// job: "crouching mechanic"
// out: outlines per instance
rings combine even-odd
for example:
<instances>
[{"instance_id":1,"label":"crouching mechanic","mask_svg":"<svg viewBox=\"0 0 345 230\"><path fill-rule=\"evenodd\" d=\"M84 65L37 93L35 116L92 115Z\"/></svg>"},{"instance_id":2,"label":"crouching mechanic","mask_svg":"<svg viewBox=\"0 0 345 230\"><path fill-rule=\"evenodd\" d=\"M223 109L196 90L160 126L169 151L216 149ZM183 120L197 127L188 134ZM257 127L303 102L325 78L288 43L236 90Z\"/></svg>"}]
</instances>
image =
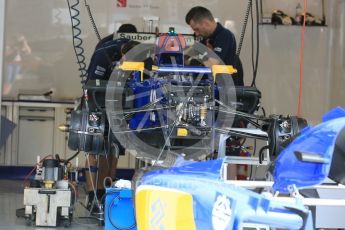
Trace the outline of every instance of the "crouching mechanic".
<instances>
[{"instance_id":1,"label":"crouching mechanic","mask_svg":"<svg viewBox=\"0 0 345 230\"><path fill-rule=\"evenodd\" d=\"M104 178L110 178L115 181L117 164L117 155L125 155L125 150L114 136L110 130L108 139L112 142L111 144L119 154L114 154L114 151L109 151L109 154L96 157L96 155L88 155L88 159L86 159L86 187L88 194L88 203L87 207L91 208L96 192L96 196L100 201L105 192L104 182L111 183L110 179L106 180ZM100 41L97 45L90 61L90 64L88 68L88 75L87 80L93 80L97 79L102 80L109 80L111 74L115 65L122 57L122 49L124 45L129 43L130 39L122 38L114 39L114 35L111 34ZM134 33L138 31L135 26L131 24L124 24L119 27L117 32ZM95 178L97 174L99 178ZM97 180L97 185L95 184Z\"/></svg>"}]
</instances>

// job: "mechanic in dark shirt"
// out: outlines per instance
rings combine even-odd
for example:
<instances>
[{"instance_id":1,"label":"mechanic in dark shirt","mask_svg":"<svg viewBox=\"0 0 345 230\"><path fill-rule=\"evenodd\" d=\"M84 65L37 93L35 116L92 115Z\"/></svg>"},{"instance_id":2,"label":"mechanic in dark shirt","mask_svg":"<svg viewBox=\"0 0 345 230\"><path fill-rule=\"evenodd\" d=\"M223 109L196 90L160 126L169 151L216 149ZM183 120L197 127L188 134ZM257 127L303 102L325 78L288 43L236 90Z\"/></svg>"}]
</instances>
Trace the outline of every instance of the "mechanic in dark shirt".
<instances>
[{"instance_id":1,"label":"mechanic in dark shirt","mask_svg":"<svg viewBox=\"0 0 345 230\"><path fill-rule=\"evenodd\" d=\"M211 12L207 9L200 6L196 6L189 10L185 18L186 23L191 26L196 36L202 38L201 43L205 44L209 48L222 60L224 64L232 66L238 70L237 74L233 74L233 81L236 86L243 86L243 73L242 64L239 58L236 54L236 42L234 34L215 21L213 16ZM209 67L216 64L220 64L218 60L213 57L205 57L204 64Z\"/></svg>"},{"instance_id":2,"label":"mechanic in dark shirt","mask_svg":"<svg viewBox=\"0 0 345 230\"><path fill-rule=\"evenodd\" d=\"M109 80L111 74L115 65L123 57L123 48L128 46L127 50L138 43L130 44L134 41L124 38L114 39L114 35L111 34L99 41L92 56L88 70L87 80L93 80L97 79L102 80ZM85 164L86 170L85 174L86 178L86 189L88 193L88 202L87 207L89 210L92 206L96 191L97 200L101 200L105 193L104 182L105 178L115 179L117 166L117 157L112 154L108 154L108 156L101 155L98 159L98 163L96 155L89 155ZM111 132L107 135L111 135L107 139L112 141L111 146L116 147L119 155L125 155L125 149L114 136L115 135ZM117 33L136 33L137 31L136 27L131 24L124 24L119 27ZM96 181L96 175L99 176ZM92 207L97 209L97 206ZM107 182L111 182L108 179ZM95 183L97 181L97 186Z\"/></svg>"},{"instance_id":3,"label":"mechanic in dark shirt","mask_svg":"<svg viewBox=\"0 0 345 230\"><path fill-rule=\"evenodd\" d=\"M195 33L195 36L202 38L201 42L213 51L219 58L214 57L212 54L205 55L202 59L203 64L209 67L213 65L220 64L219 57L225 65L232 65L238 71L236 74L232 74L234 86L244 86L243 77L243 71L242 64L239 58L236 54L236 42L234 34L220 24L216 22L211 12L206 8L199 6L197 6L190 9L185 18L186 23L192 28ZM232 179L236 179L237 169L236 165L231 164L228 168L228 178ZM227 155L239 155L239 151L230 149L229 154L227 151ZM232 146L233 142L228 139L226 143ZM235 121L234 127L240 127ZM238 140L234 140L237 142Z\"/></svg>"},{"instance_id":4,"label":"mechanic in dark shirt","mask_svg":"<svg viewBox=\"0 0 345 230\"><path fill-rule=\"evenodd\" d=\"M122 56L121 51L122 46L130 40L126 38L122 38L114 39L114 34L112 34L102 39L97 45L94 52L92 56L88 70L88 79L92 80L97 79L104 80L108 80L116 63L120 60ZM131 24L123 24L118 29L117 33L136 33L137 31L136 27Z\"/></svg>"}]
</instances>

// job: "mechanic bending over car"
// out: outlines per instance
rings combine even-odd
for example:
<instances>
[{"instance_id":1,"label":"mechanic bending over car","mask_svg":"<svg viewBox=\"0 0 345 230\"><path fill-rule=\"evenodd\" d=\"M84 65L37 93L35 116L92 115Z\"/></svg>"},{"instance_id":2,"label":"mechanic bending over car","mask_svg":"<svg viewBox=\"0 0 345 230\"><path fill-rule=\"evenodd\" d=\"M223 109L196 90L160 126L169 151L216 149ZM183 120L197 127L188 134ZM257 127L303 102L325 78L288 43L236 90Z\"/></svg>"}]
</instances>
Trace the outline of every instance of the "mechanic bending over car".
<instances>
[{"instance_id":1,"label":"mechanic bending over car","mask_svg":"<svg viewBox=\"0 0 345 230\"><path fill-rule=\"evenodd\" d=\"M111 142L112 147L107 155L98 155L99 162L97 162L96 155L89 155L85 165L87 170L86 173L86 189L88 193L88 201L87 208L91 208L92 203L94 199L94 190L93 185L95 188L98 200L102 198L105 192L104 184L103 183L105 178L108 177L115 181L118 157L116 156L125 154L125 150L110 131L108 138ZM120 61L124 53L128 51L138 43L125 38L114 39L114 35L112 34L105 37L97 44L89 65L87 73L87 80L93 80L97 79L104 80L109 80L111 74L116 63ZM131 24L124 24L119 27L117 32L134 33L138 31L135 26ZM98 170L98 182L96 186L95 184L97 171ZM118 155L114 155L114 151L118 151ZM90 163L90 172L89 170L88 160Z\"/></svg>"},{"instance_id":2,"label":"mechanic bending over car","mask_svg":"<svg viewBox=\"0 0 345 230\"><path fill-rule=\"evenodd\" d=\"M229 30L225 28L219 23L216 22L211 12L206 8L199 6L197 6L190 9L185 18L186 23L191 27L194 32L196 37L201 37L201 43L208 47L211 50L220 58L225 65L232 65L238 71L236 74L232 74L233 82L234 86L244 86L243 77L243 69L241 61L236 52L236 40L234 34ZM217 59L211 55L205 55L202 59L203 65L210 67L213 65L220 64L218 59ZM229 165L228 170L228 179L236 179L237 175L237 165ZM226 140L227 146L236 145L242 140L235 138L233 139L230 138ZM233 155L238 156L240 152L231 148L225 155ZM241 127L245 126L240 120L236 120L233 125L235 127ZM221 82L226 80L226 78L216 78L219 79L218 85L223 83Z\"/></svg>"},{"instance_id":3,"label":"mechanic bending over car","mask_svg":"<svg viewBox=\"0 0 345 230\"><path fill-rule=\"evenodd\" d=\"M121 49L123 45L130 41L130 40L126 38L122 38L114 39L114 34L111 34L101 40L96 46L95 50L90 61L90 64L88 68L88 79L93 80L93 79L108 80L116 63L114 62L118 62L122 57ZM123 24L118 29L117 33L136 33L137 31L136 27L131 24Z\"/></svg>"},{"instance_id":4,"label":"mechanic bending over car","mask_svg":"<svg viewBox=\"0 0 345 230\"><path fill-rule=\"evenodd\" d=\"M205 45L213 51L223 61L225 65L231 65L238 70L237 74L233 74L233 80L235 86L243 86L243 73L242 64L240 58L236 54L236 42L234 34L230 31L222 26L221 24L216 22L211 12L206 8L199 6L197 6L190 9L185 18L186 23L192 28L194 32L196 37L201 37L201 43ZM212 57L205 56L203 59L203 64L209 67L216 64L220 64L218 60Z\"/></svg>"}]
</instances>

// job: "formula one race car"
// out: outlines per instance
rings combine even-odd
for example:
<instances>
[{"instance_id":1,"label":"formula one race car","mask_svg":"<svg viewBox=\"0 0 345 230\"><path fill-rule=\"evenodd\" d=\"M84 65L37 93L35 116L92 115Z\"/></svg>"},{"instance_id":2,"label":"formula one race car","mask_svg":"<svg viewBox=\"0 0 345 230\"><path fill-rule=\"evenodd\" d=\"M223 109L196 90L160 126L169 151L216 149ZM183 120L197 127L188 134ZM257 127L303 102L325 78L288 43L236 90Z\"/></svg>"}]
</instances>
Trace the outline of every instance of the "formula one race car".
<instances>
[{"instance_id":1,"label":"formula one race car","mask_svg":"<svg viewBox=\"0 0 345 230\"><path fill-rule=\"evenodd\" d=\"M273 116L267 117L254 115L260 104L261 93L254 87L235 87L231 75L237 71L233 67L221 64L206 68L202 63L206 56L216 58L218 56L200 43L186 44L183 35L177 35L172 28L169 33L163 34L157 37L155 44L140 44L131 49L125 56L126 60L115 67L109 81L91 80L84 86L84 95L77 110L72 112L70 128L69 148L96 154L103 154L112 151L117 151L122 147L136 152L136 157L165 166L170 166L174 161L176 157L181 155L188 159L200 160L214 158L218 133L228 134L233 137L246 137L263 139L268 139L270 154L278 154L283 147L282 143L288 142L306 123L304 119L293 117ZM265 136L257 136L246 129L247 123L269 134ZM146 67L147 59L152 59L156 65ZM188 59L194 59L187 64L185 50L188 50Z\"/></svg>"}]
</instances>

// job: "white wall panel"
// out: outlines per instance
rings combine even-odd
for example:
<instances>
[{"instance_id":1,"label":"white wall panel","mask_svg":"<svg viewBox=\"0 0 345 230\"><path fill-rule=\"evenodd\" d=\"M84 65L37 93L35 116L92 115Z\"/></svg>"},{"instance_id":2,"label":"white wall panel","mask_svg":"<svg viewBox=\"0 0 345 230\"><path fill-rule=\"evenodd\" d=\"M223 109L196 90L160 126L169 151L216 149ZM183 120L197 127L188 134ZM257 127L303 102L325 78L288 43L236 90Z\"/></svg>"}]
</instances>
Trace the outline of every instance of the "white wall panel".
<instances>
[{"instance_id":1,"label":"white wall panel","mask_svg":"<svg viewBox=\"0 0 345 230\"><path fill-rule=\"evenodd\" d=\"M66 0L47 1L43 0L13 0L6 1L5 30L5 45L12 45L14 36L25 35L32 49L31 57L21 63L21 71L12 79L4 72L4 84L10 85L10 89L2 92L3 96L7 98L16 98L18 93L25 91L43 92L53 88L55 92L54 99L74 98L81 94L78 67L72 47L72 43L70 23ZM308 27L306 33L305 57L302 108L302 115L314 123L320 120L321 115L332 106L343 103L344 94L343 90L344 66L344 19L344 2L335 0L326 1L327 22L331 22L334 16L336 22L328 27ZM127 0L127 6L123 8L117 7L115 0L88 0L101 36L105 36L116 28L120 23L129 22L134 23L140 31L144 29L143 17L152 15L160 17L159 26L161 32L166 30L170 26L175 26L178 32L192 32L184 21L185 14L193 5L202 5L208 7L223 24L227 19L234 22L232 27L236 33L237 40L239 38L247 2L242 0L195 0L191 1L177 0L173 1L159 0ZM263 103L269 113L295 114L297 110L297 104L299 69L300 27L286 27L260 26L261 41L260 46L260 58L257 84L263 95ZM84 38L85 55L87 65L97 40L87 15L84 1L80 1L82 37ZM304 4L302 0L263 0L263 13L271 13L273 9L280 9L293 16L298 3ZM250 27L249 24L241 54L244 65L245 79L246 84L250 84L252 77ZM308 1L308 11L318 16L322 15L321 6L322 0ZM335 14L330 15L332 8Z\"/></svg>"},{"instance_id":2,"label":"white wall panel","mask_svg":"<svg viewBox=\"0 0 345 230\"><path fill-rule=\"evenodd\" d=\"M261 26L260 63L258 77L258 86L263 94L263 104L269 113L297 114L297 109L299 86L300 40L300 27L290 27L282 26L278 27L268 26ZM327 86L330 79L328 75L328 60L331 56L327 45L329 37L329 29L322 27L307 27L305 37L305 46L303 76L302 109L302 116L308 118L313 123L317 122L322 115L328 108L328 99L329 91Z\"/></svg>"},{"instance_id":3,"label":"white wall panel","mask_svg":"<svg viewBox=\"0 0 345 230\"><path fill-rule=\"evenodd\" d=\"M332 12L334 16L333 17L332 26L334 31L334 35L332 39L332 70L331 77L332 75L331 82L331 106L341 106L345 107L345 73L345 1L336 1L333 8Z\"/></svg>"}]
</instances>

